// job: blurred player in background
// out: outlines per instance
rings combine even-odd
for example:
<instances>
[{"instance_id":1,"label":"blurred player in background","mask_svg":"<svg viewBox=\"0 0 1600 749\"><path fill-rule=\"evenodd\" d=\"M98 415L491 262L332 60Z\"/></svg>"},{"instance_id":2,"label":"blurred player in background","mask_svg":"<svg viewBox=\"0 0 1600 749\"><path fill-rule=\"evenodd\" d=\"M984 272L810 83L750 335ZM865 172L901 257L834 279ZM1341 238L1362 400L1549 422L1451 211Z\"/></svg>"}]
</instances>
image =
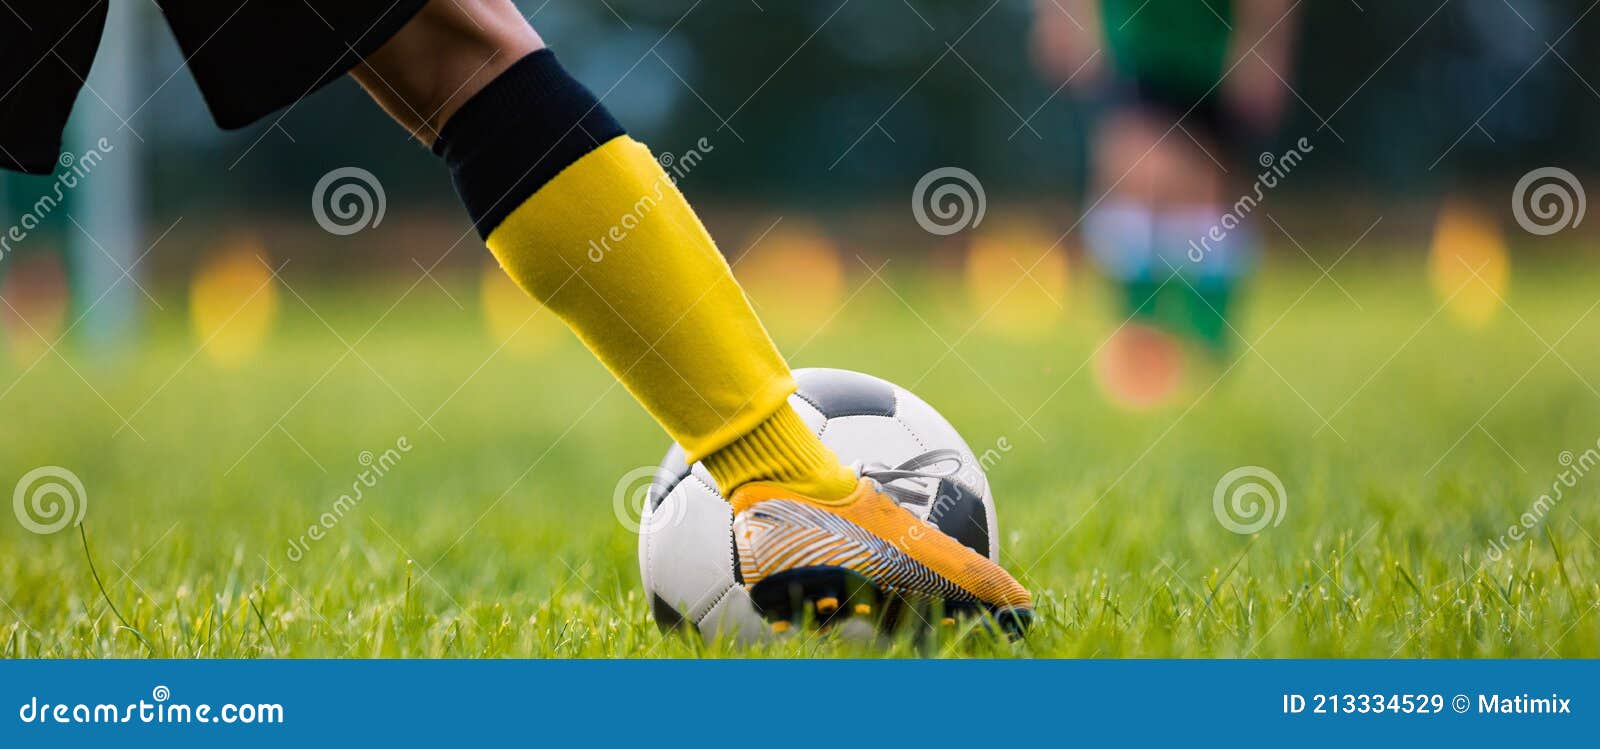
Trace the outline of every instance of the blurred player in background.
<instances>
[{"instance_id":1,"label":"blurred player in background","mask_svg":"<svg viewBox=\"0 0 1600 749\"><path fill-rule=\"evenodd\" d=\"M1231 320L1238 284L1252 267L1259 235L1247 224L1227 232L1223 241L1202 242L1230 209L1257 168L1251 155L1280 122L1289 93L1294 27L1291 0L1038 0L1032 43L1035 64L1051 83L1071 86L1093 115L1088 211L1083 220L1085 242L1097 267L1118 286L1123 318L1128 320L1105 353L1139 362L1174 362L1178 358L1148 351L1150 346L1173 346L1159 330L1177 334L1220 356L1230 351Z\"/></svg>"}]
</instances>

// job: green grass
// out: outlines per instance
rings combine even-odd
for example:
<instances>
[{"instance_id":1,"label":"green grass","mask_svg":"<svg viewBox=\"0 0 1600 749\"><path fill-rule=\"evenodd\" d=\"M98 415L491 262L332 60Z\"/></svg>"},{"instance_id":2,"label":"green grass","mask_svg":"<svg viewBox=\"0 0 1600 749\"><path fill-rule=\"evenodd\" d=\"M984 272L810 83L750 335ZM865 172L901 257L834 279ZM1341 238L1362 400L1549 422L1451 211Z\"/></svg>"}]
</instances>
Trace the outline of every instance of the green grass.
<instances>
[{"instance_id":1,"label":"green grass","mask_svg":"<svg viewBox=\"0 0 1600 749\"><path fill-rule=\"evenodd\" d=\"M1600 656L1600 475L1581 477L1537 527L1496 562L1484 550L1560 478L1562 451L1581 454L1600 438L1600 315L1587 315L1600 292L1600 270L1585 262L1515 268L1506 310L1476 331L1441 313L1414 252L1376 265L1349 261L1333 273L1356 303L1324 279L1309 265L1280 258L1250 295L1239 327L1252 339L1283 318L1233 369L1200 369L1176 403L1136 414L1108 405L1086 361L1114 323L1094 284L1075 282L1065 322L1043 339L1017 342L974 331L956 283L910 274L911 262L892 262L885 277L916 310L859 273L848 286L863 289L814 336L819 320L784 325L779 340L796 365L864 369L911 387L948 415L980 453L1004 437L1013 447L993 468L1006 561L1042 602L1033 637L1011 645L972 632L920 649L904 642L887 651L899 655L1385 657ZM0 365L0 473L4 488L35 465L64 465L82 478L90 498L84 529L113 614L95 581L77 532L39 536L0 516L0 655L11 657L259 657L264 656L669 657L740 652L658 633L640 593L634 538L614 517L610 499L619 476L658 459L666 441L624 392L572 339L540 355L500 351L481 327L471 277L445 281L463 309L425 280L387 313L411 280L352 290L291 273L288 280L318 313L283 293L278 327L260 357L234 371L197 356L181 294L161 294L167 311L148 310L148 338L121 359L82 355ZM1226 471L1251 464L1272 469L1288 488L1286 520L1251 537L1226 531L1212 514L1212 488ZM358 478L362 451L381 452L403 435L414 447L326 537L293 562L287 547ZM797 638L751 652L762 655L863 655L885 651L827 639ZM922 320L959 347L951 356Z\"/></svg>"}]
</instances>

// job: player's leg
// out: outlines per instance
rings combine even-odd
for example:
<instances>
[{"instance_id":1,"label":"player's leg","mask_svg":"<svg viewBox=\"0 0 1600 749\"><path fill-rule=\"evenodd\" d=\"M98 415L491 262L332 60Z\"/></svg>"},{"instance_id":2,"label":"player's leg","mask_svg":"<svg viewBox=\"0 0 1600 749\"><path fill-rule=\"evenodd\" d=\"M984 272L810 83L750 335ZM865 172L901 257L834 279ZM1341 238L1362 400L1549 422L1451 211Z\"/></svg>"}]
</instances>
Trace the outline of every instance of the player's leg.
<instances>
[{"instance_id":1,"label":"player's leg","mask_svg":"<svg viewBox=\"0 0 1600 749\"><path fill-rule=\"evenodd\" d=\"M1096 267L1109 282L1118 305L1116 326L1096 357L1096 370L1103 385L1119 403L1146 408L1169 399L1181 384L1184 356L1175 332L1182 328L1185 312L1182 283L1173 268L1184 262L1168 245L1162 219L1175 191L1183 190L1182 156L1164 137L1172 125L1147 108L1128 101L1111 108L1100 119L1093 136L1090 187L1093 203L1083 221L1085 242Z\"/></svg>"},{"instance_id":2,"label":"player's leg","mask_svg":"<svg viewBox=\"0 0 1600 749\"><path fill-rule=\"evenodd\" d=\"M479 233L510 276L563 319L686 451L689 461L702 460L731 499L747 533L737 535L747 585L798 568L827 567L847 569L890 591L989 605L1018 619L1030 603L1029 594L996 564L921 522L841 464L786 403L795 386L791 374L697 216L648 150L628 136L590 91L568 75L508 2L433 3L357 68L357 76L382 104L442 155ZM788 543L797 537L816 542L798 549Z\"/></svg>"},{"instance_id":3,"label":"player's leg","mask_svg":"<svg viewBox=\"0 0 1600 749\"><path fill-rule=\"evenodd\" d=\"M445 159L474 223L505 270L526 290L561 316L686 450L691 460L705 459L720 483L731 489L752 480L775 480L824 499L839 499L854 490L857 478L822 446L785 403L794 381L695 215L648 151L629 137L591 93L567 74L510 2L436 3L425 6L414 20L351 72L381 105Z\"/></svg>"},{"instance_id":4,"label":"player's leg","mask_svg":"<svg viewBox=\"0 0 1600 749\"><path fill-rule=\"evenodd\" d=\"M1096 267L1115 285L1125 318L1153 322L1158 316L1158 293L1164 286L1167 278L1161 256L1157 253L1156 222L1167 181L1174 176L1173 157L1161 138L1166 127L1138 106L1115 106L1100 117L1091 140L1090 208L1084 218L1085 242Z\"/></svg>"},{"instance_id":5,"label":"player's leg","mask_svg":"<svg viewBox=\"0 0 1600 749\"><path fill-rule=\"evenodd\" d=\"M985 604L1023 623L1030 600L1028 593L998 566L921 521L840 463L787 404L794 379L693 210L645 147L628 137L593 94L567 74L509 0L348 0L278 4L190 0L158 0L216 122L226 128L241 127L290 105L352 69L381 105L443 157L477 229L501 264L521 286L560 315L689 455L703 461L734 504L741 521L763 523L776 533L748 533L738 539L741 554L754 561L745 583L810 565L846 570L887 591ZM0 167L49 172L63 123L92 53L105 10L86 0L61 0L22 30L0 25L0 69L18 81L12 92L26 117L0 117ZM783 545L786 538L828 534L828 543L798 551ZM765 521L800 507L808 519Z\"/></svg>"},{"instance_id":6,"label":"player's leg","mask_svg":"<svg viewBox=\"0 0 1600 749\"><path fill-rule=\"evenodd\" d=\"M1231 172L1254 166L1237 161L1228 133L1214 123L1203 120L1189 127L1189 136L1176 145L1182 178L1173 182L1183 190L1173 196L1157 221L1157 241L1167 254L1169 264L1179 269L1177 279L1185 307L1183 332L1192 337L1214 355L1222 357L1232 351L1238 334L1233 318L1237 289L1254 265L1256 252L1254 221L1249 211L1235 207L1242 196L1234 185L1245 183Z\"/></svg>"},{"instance_id":7,"label":"player's leg","mask_svg":"<svg viewBox=\"0 0 1600 749\"><path fill-rule=\"evenodd\" d=\"M1093 182L1098 202L1085 218L1086 241L1097 264L1119 289L1126 316L1186 334L1215 349L1225 346L1233 282L1249 265L1248 233L1242 227L1221 230L1223 214L1227 211L1225 169L1228 157L1205 118L1169 107L1144 106L1136 102L1116 108L1101 121L1096 140ZM1218 226L1223 238L1216 239L1211 227Z\"/></svg>"},{"instance_id":8,"label":"player's leg","mask_svg":"<svg viewBox=\"0 0 1600 749\"><path fill-rule=\"evenodd\" d=\"M425 5L408 25L349 72L375 101L393 118L426 145L432 146L444 125L466 101L526 55L546 46L511 3L492 2L475 4L469 13L463 8L434 4ZM432 58L434 64L422 65L415 61Z\"/></svg>"}]
</instances>

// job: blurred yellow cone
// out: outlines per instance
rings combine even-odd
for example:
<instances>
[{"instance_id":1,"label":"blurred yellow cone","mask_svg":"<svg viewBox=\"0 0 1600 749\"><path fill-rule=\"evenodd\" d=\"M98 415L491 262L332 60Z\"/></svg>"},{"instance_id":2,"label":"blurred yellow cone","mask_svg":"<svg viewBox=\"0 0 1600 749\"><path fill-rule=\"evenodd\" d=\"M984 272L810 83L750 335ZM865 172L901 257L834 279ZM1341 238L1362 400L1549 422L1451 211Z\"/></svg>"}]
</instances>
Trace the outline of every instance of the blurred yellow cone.
<instances>
[{"instance_id":1,"label":"blurred yellow cone","mask_svg":"<svg viewBox=\"0 0 1600 749\"><path fill-rule=\"evenodd\" d=\"M777 329L774 333L795 333L808 335L837 312L845 297L845 275L837 246L824 231L803 219L786 219L749 247L747 252L733 257L735 274L764 321Z\"/></svg>"},{"instance_id":2,"label":"blurred yellow cone","mask_svg":"<svg viewBox=\"0 0 1600 749\"><path fill-rule=\"evenodd\" d=\"M1442 208L1436 224L1429 259L1429 275L1431 284L1440 301L1446 305L1453 318L1472 328L1481 328L1496 316L1503 305L1501 299L1507 292L1510 261L1502 231L1493 218L1465 204L1448 203Z\"/></svg>"},{"instance_id":3,"label":"blurred yellow cone","mask_svg":"<svg viewBox=\"0 0 1600 749\"><path fill-rule=\"evenodd\" d=\"M491 263L485 266L481 276L480 299L484 323L496 345L504 344L505 350L521 354L539 354L552 349L565 336L565 326L552 312L543 309L538 301L527 294L497 264Z\"/></svg>"},{"instance_id":4,"label":"blurred yellow cone","mask_svg":"<svg viewBox=\"0 0 1600 749\"><path fill-rule=\"evenodd\" d=\"M240 237L232 240L204 261L192 279L189 297L192 329L209 359L224 367L237 367L253 359L264 346L275 323L278 307L278 292L264 245L255 237Z\"/></svg>"},{"instance_id":5,"label":"blurred yellow cone","mask_svg":"<svg viewBox=\"0 0 1600 749\"><path fill-rule=\"evenodd\" d=\"M1016 222L985 231L974 238L969 249L965 269L965 282L973 319L981 319L981 328L996 334L1017 339L1034 339L1048 335L1064 318L1068 284L1068 266L1065 253L1056 243L1056 235L1033 223Z\"/></svg>"}]
</instances>

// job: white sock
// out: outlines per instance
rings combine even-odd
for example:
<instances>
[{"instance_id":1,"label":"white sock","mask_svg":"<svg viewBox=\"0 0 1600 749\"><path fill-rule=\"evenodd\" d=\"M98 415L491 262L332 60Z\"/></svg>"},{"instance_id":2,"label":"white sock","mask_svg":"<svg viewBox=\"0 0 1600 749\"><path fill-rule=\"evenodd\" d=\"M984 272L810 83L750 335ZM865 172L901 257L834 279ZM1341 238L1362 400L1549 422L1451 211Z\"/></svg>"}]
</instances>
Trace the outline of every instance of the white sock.
<instances>
[{"instance_id":1,"label":"white sock","mask_svg":"<svg viewBox=\"0 0 1600 749\"><path fill-rule=\"evenodd\" d=\"M1155 243L1159 250L1159 256L1155 263L1161 269L1172 268L1194 278L1237 279L1249 273L1253 267L1257 253L1256 235L1252 227L1238 223L1231 218L1224 219L1225 209L1211 206L1167 210L1156 218Z\"/></svg>"},{"instance_id":2,"label":"white sock","mask_svg":"<svg viewBox=\"0 0 1600 749\"><path fill-rule=\"evenodd\" d=\"M1106 274L1115 279L1126 281L1149 277L1159 270L1165 273L1155 257L1156 226L1152 212L1141 204L1130 201L1103 202L1091 210L1083 222L1087 248L1096 265Z\"/></svg>"}]
</instances>

